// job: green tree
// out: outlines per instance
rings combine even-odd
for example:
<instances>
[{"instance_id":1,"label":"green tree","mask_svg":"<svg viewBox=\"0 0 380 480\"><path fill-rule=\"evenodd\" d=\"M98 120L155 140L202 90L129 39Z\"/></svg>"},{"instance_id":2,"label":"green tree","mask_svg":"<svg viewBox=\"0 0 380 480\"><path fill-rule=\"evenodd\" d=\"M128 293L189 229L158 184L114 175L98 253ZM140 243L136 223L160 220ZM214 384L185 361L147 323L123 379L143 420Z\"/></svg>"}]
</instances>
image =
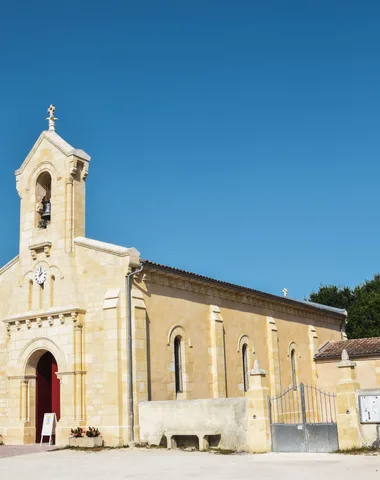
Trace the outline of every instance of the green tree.
<instances>
[{"instance_id":1,"label":"green tree","mask_svg":"<svg viewBox=\"0 0 380 480\"><path fill-rule=\"evenodd\" d=\"M346 286L342 287L338 287L334 285L321 285L318 291L311 293L308 300L312 302L321 304L337 308L345 309L348 311L349 307L353 304L355 299L354 292L350 288Z\"/></svg>"},{"instance_id":2,"label":"green tree","mask_svg":"<svg viewBox=\"0 0 380 480\"><path fill-rule=\"evenodd\" d=\"M348 321L346 330L349 338L362 338L380 336L380 275L376 274L372 279L352 289L346 286L340 287L333 285L322 285L317 292L312 292L309 297L309 301L347 310L348 314Z\"/></svg>"},{"instance_id":3,"label":"green tree","mask_svg":"<svg viewBox=\"0 0 380 480\"><path fill-rule=\"evenodd\" d=\"M356 287L354 291L355 300L348 310L348 314L347 335L351 338L363 338L380 336L380 275L376 274L372 280L367 281L363 284Z\"/></svg>"}]
</instances>

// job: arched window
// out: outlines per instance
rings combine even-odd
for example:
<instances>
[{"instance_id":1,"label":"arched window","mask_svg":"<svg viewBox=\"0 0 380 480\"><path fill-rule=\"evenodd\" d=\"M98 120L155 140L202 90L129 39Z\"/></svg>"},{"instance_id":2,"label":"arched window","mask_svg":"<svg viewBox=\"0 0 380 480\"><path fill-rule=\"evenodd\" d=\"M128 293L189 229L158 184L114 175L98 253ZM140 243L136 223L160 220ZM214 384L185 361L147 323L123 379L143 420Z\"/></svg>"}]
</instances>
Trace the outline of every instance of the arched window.
<instances>
[{"instance_id":1,"label":"arched window","mask_svg":"<svg viewBox=\"0 0 380 480\"><path fill-rule=\"evenodd\" d=\"M177 394L183 392L183 387L182 364L182 358L181 337L177 336L174 341L174 353L175 375L175 386L176 392Z\"/></svg>"},{"instance_id":2,"label":"arched window","mask_svg":"<svg viewBox=\"0 0 380 480\"><path fill-rule=\"evenodd\" d=\"M37 206L36 225L39 228L46 228L50 224L51 218L51 176L48 172L44 172L39 175L37 180L36 187L36 198Z\"/></svg>"},{"instance_id":3,"label":"arched window","mask_svg":"<svg viewBox=\"0 0 380 480\"><path fill-rule=\"evenodd\" d=\"M42 309L43 309L44 305L44 284L40 284L38 288L39 288L39 308Z\"/></svg>"},{"instance_id":4,"label":"arched window","mask_svg":"<svg viewBox=\"0 0 380 480\"><path fill-rule=\"evenodd\" d=\"M33 280L29 280L28 285L28 309L31 310L32 310L33 306Z\"/></svg>"},{"instance_id":5,"label":"arched window","mask_svg":"<svg viewBox=\"0 0 380 480\"><path fill-rule=\"evenodd\" d=\"M246 392L249 388L249 382L248 363L248 348L247 344L244 344L242 348L242 359L243 375L243 379L244 391Z\"/></svg>"},{"instance_id":6,"label":"arched window","mask_svg":"<svg viewBox=\"0 0 380 480\"><path fill-rule=\"evenodd\" d=\"M50 307L54 307L55 295L55 280L56 280L54 275L51 275L50 282Z\"/></svg>"},{"instance_id":7,"label":"arched window","mask_svg":"<svg viewBox=\"0 0 380 480\"><path fill-rule=\"evenodd\" d=\"M294 348L293 350L292 348L290 358L291 356L291 364L292 376L292 380L293 388L297 388L297 382L296 363L296 352Z\"/></svg>"}]
</instances>

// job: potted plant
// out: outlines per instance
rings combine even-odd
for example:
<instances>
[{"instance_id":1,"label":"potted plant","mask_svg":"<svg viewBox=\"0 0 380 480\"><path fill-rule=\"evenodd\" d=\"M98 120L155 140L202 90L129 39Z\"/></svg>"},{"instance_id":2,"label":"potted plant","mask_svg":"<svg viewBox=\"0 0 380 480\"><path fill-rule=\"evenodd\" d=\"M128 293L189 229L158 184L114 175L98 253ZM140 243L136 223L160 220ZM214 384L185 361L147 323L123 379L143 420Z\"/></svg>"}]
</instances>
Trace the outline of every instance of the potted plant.
<instances>
[{"instance_id":1,"label":"potted plant","mask_svg":"<svg viewBox=\"0 0 380 480\"><path fill-rule=\"evenodd\" d=\"M80 427L75 428L71 430L71 435L69 439L69 444L70 446L86 448L102 447L104 443L103 439L99 430L95 427L89 427L86 431Z\"/></svg>"},{"instance_id":2,"label":"potted plant","mask_svg":"<svg viewBox=\"0 0 380 480\"><path fill-rule=\"evenodd\" d=\"M98 428L93 427L89 427L86 431L86 438L84 438L84 446L92 448L95 447L101 447L105 444Z\"/></svg>"},{"instance_id":3,"label":"potted plant","mask_svg":"<svg viewBox=\"0 0 380 480\"><path fill-rule=\"evenodd\" d=\"M71 429L69 440L69 444L70 446L81 447L83 446L83 440L84 430L80 427L78 427L74 429Z\"/></svg>"}]
</instances>

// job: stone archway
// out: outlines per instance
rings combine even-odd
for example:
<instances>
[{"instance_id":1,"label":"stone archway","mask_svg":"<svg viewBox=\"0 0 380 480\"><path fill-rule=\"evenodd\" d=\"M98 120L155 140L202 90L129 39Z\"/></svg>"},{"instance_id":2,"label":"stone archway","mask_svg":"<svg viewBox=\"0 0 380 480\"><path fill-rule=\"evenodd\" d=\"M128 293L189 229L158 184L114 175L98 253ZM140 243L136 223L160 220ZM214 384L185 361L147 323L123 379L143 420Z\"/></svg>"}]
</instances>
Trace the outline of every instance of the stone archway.
<instances>
[{"instance_id":1,"label":"stone archway","mask_svg":"<svg viewBox=\"0 0 380 480\"><path fill-rule=\"evenodd\" d=\"M40 442L40 437L44 413L55 413L58 421L60 418L61 402L60 381L57 375L57 371L66 371L66 363L63 354L54 342L48 339L42 338L34 340L26 345L20 356L21 378L23 379L21 383L21 419L25 426L24 433L24 443L29 443Z\"/></svg>"}]
</instances>

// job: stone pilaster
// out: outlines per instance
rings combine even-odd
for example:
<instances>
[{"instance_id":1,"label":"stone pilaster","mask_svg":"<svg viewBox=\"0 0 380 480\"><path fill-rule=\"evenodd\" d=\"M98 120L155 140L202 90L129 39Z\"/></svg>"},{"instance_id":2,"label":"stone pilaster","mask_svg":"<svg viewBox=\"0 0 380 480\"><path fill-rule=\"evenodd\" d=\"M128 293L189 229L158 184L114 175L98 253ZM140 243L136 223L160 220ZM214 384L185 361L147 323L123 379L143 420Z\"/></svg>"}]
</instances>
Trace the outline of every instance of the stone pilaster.
<instances>
[{"instance_id":1,"label":"stone pilaster","mask_svg":"<svg viewBox=\"0 0 380 480\"><path fill-rule=\"evenodd\" d=\"M360 422L359 413L357 405L357 397L356 393L360 386L359 382L356 379L356 363L349 360L346 350L343 350L342 359L337 366L340 371L340 379L337 385L337 421L339 448L342 450L361 447L362 444L360 434Z\"/></svg>"},{"instance_id":2,"label":"stone pilaster","mask_svg":"<svg viewBox=\"0 0 380 480\"><path fill-rule=\"evenodd\" d=\"M66 180L66 193L65 216L65 251L70 254L72 250L72 243L73 237L72 239L73 221L73 180L70 176Z\"/></svg>"},{"instance_id":3,"label":"stone pilaster","mask_svg":"<svg viewBox=\"0 0 380 480\"><path fill-rule=\"evenodd\" d=\"M211 394L212 398L226 398L226 374L225 355L224 334L223 319L218 306L212 305L210 307L210 342L211 346L210 351L210 357L211 363L210 367L211 387Z\"/></svg>"},{"instance_id":4,"label":"stone pilaster","mask_svg":"<svg viewBox=\"0 0 380 480\"><path fill-rule=\"evenodd\" d=\"M127 391L128 386L128 382L123 380L122 371L126 364L126 356L125 337L122 336L122 326L127 321L122 315L120 292L119 288L107 289L104 299L103 306L103 318L104 334L103 347L104 351L103 356L103 392L102 410L98 412L91 411L93 415L87 414L93 418L101 420L105 426L102 433L107 437L107 445L112 446L121 445L127 443L127 430L128 420L125 416L128 403L123 396ZM92 390L92 385L87 385L87 396Z\"/></svg>"},{"instance_id":5,"label":"stone pilaster","mask_svg":"<svg viewBox=\"0 0 380 480\"><path fill-rule=\"evenodd\" d=\"M269 377L270 391L272 396L277 396L281 394L281 388L280 365L279 355L278 340L278 331L275 320L271 317L267 317L267 348L269 364Z\"/></svg>"},{"instance_id":6,"label":"stone pilaster","mask_svg":"<svg viewBox=\"0 0 380 480\"><path fill-rule=\"evenodd\" d=\"M318 336L316 330L313 325L309 325L308 328L309 348L311 371L312 377L311 375L312 383L313 385L317 385L317 367L315 362L314 359L315 354L318 352Z\"/></svg>"},{"instance_id":7,"label":"stone pilaster","mask_svg":"<svg viewBox=\"0 0 380 480\"><path fill-rule=\"evenodd\" d=\"M133 370L134 424L134 438L137 443L140 437L139 416L139 409L138 404L142 401L146 401L149 399L148 390L148 374L147 343L147 323L146 306L144 301L142 292L136 288L132 288L132 325L133 347Z\"/></svg>"},{"instance_id":8,"label":"stone pilaster","mask_svg":"<svg viewBox=\"0 0 380 480\"><path fill-rule=\"evenodd\" d=\"M24 379L22 380L21 381L21 422L24 423L28 422L29 399L28 391L29 381L28 379Z\"/></svg>"},{"instance_id":9,"label":"stone pilaster","mask_svg":"<svg viewBox=\"0 0 380 480\"><path fill-rule=\"evenodd\" d=\"M75 374L74 376L75 380L74 387L75 409L75 425L82 425L84 421L84 396L83 365L83 324L79 322L77 314L73 313L72 316L74 327L74 366Z\"/></svg>"},{"instance_id":10,"label":"stone pilaster","mask_svg":"<svg viewBox=\"0 0 380 480\"><path fill-rule=\"evenodd\" d=\"M247 403L247 443L248 451L252 453L263 453L271 451L270 420L269 421L268 400L269 390L266 384L266 371L261 369L257 360L255 362L254 369L250 371L250 385L249 389L246 393Z\"/></svg>"},{"instance_id":11,"label":"stone pilaster","mask_svg":"<svg viewBox=\"0 0 380 480\"><path fill-rule=\"evenodd\" d=\"M85 408L85 375L83 355L83 318L81 314L71 312L73 342L72 361L70 365L72 370L57 372L57 377L60 382L60 401L61 417L57 425L56 432L56 445L67 445L67 443L71 428L79 426L84 426L86 421ZM61 317L60 322L65 320Z\"/></svg>"}]
</instances>

